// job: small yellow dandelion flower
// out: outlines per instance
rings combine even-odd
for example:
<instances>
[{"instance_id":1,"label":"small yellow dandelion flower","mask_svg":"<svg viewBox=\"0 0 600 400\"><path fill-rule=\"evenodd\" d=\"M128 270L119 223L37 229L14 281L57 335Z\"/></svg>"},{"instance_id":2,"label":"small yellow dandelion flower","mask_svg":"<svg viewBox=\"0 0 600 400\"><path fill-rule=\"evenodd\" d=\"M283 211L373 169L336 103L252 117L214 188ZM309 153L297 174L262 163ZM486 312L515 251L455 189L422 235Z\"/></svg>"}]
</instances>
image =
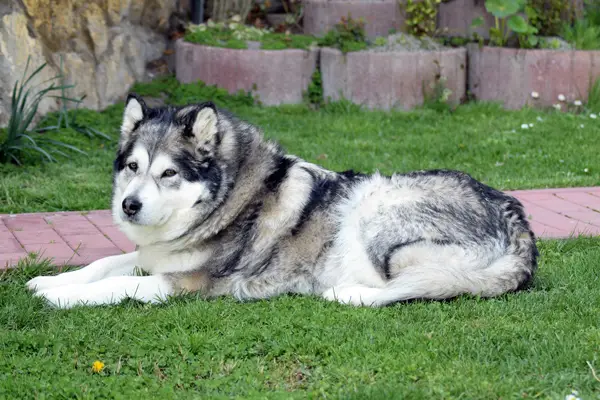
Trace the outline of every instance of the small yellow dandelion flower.
<instances>
[{"instance_id":1,"label":"small yellow dandelion flower","mask_svg":"<svg viewBox=\"0 0 600 400\"><path fill-rule=\"evenodd\" d=\"M104 368L105 364L103 362L96 360L92 365L92 371L96 373L100 373Z\"/></svg>"}]
</instances>

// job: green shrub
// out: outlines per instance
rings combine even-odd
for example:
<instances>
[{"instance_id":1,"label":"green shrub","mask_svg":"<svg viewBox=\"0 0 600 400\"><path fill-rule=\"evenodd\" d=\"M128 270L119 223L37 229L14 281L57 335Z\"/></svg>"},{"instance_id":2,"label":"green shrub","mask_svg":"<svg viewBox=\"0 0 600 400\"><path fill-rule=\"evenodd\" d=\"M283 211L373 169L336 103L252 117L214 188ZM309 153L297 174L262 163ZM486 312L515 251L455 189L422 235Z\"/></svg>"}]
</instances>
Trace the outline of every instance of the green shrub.
<instances>
[{"instance_id":1,"label":"green shrub","mask_svg":"<svg viewBox=\"0 0 600 400\"><path fill-rule=\"evenodd\" d=\"M575 16L571 4L571 0L528 0L525 10L527 16L530 24L536 28L540 36L555 36L559 35L565 22L573 22Z\"/></svg>"},{"instance_id":2,"label":"green shrub","mask_svg":"<svg viewBox=\"0 0 600 400\"><path fill-rule=\"evenodd\" d=\"M596 0L588 0L585 2L584 17L591 25L600 26L600 3Z\"/></svg>"},{"instance_id":3,"label":"green shrub","mask_svg":"<svg viewBox=\"0 0 600 400\"><path fill-rule=\"evenodd\" d=\"M436 31L438 7L442 0L406 0L406 4L405 7L407 31L408 33L418 37L425 36L432 36Z\"/></svg>"},{"instance_id":4,"label":"green shrub","mask_svg":"<svg viewBox=\"0 0 600 400\"><path fill-rule=\"evenodd\" d=\"M345 53L355 51L365 50L368 47L366 35L364 28L364 20L361 18L357 20L351 18L350 14L346 17L342 17L339 23L336 24L333 29L327 32L325 36L319 41L319 46L333 47L338 49Z\"/></svg>"},{"instance_id":5,"label":"green shrub","mask_svg":"<svg viewBox=\"0 0 600 400\"><path fill-rule=\"evenodd\" d=\"M600 26L591 23L586 19L576 21L573 25L565 24L562 31L561 36L574 47L579 50L596 50L600 49Z\"/></svg>"},{"instance_id":6,"label":"green shrub","mask_svg":"<svg viewBox=\"0 0 600 400\"><path fill-rule=\"evenodd\" d=\"M485 7L488 12L494 16L495 25L489 29L490 39L490 45L503 47L507 45L509 40L513 34L516 34L520 47L525 48L537 47L538 43L538 39L536 35L539 31L522 17L521 13L525 7L525 0L485 0ZM479 17L473 20L472 27L480 26L483 22L483 18Z\"/></svg>"},{"instance_id":7,"label":"green shrub","mask_svg":"<svg viewBox=\"0 0 600 400\"><path fill-rule=\"evenodd\" d=\"M322 78L319 70L316 70L313 74L306 93L305 94L305 100L309 105L320 106L323 104L323 95Z\"/></svg>"},{"instance_id":8,"label":"green shrub","mask_svg":"<svg viewBox=\"0 0 600 400\"><path fill-rule=\"evenodd\" d=\"M591 111L596 112L600 112L600 77L590 84L590 86L586 107Z\"/></svg>"}]
</instances>

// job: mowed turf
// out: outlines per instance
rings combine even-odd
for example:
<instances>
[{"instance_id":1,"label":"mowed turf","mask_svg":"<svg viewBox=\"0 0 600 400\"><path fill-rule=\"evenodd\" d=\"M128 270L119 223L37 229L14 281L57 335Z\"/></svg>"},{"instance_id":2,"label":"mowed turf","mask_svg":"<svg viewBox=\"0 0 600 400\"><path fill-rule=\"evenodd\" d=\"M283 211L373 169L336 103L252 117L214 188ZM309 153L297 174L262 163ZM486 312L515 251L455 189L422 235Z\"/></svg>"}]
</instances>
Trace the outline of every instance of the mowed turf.
<instances>
[{"instance_id":1,"label":"mowed turf","mask_svg":"<svg viewBox=\"0 0 600 400\"><path fill-rule=\"evenodd\" d=\"M451 114L427 110L394 113L361 111L356 107L343 104L336 104L314 112L305 106L283 107L251 107L245 97L231 99L201 85L178 85L171 78L153 83L138 86L134 89L143 95L166 96L167 101L178 104L203 101L212 98L247 120L260 126L269 138L276 139L291 153L335 170L355 169L364 172L380 171L387 174L419 169L446 168L464 170L483 182L503 190L555 187L591 186L600 184L597 143L600 137L600 120L589 118L588 114L578 115L528 110L508 112L495 105L464 105ZM111 175L123 105L118 104L101 113L83 111L78 114L78 121L113 136L115 141L91 140L70 128L50 135L86 150L88 155L73 154L70 159L51 164L37 163L23 167L0 165L0 213L103 209L110 208Z\"/></svg>"},{"instance_id":2,"label":"mowed turf","mask_svg":"<svg viewBox=\"0 0 600 400\"><path fill-rule=\"evenodd\" d=\"M600 283L598 272L600 239L541 242L541 266L532 290L488 300L465 297L445 302L416 301L378 309L348 307L312 297L284 296L266 301L239 303L228 297L207 301L189 296L153 306L129 302L113 307L77 308L65 311L51 309L25 291L24 285L28 278L45 271L40 265L5 272L0 281L0 398L25 398L138 399L155 398L321 398L500 399L525 398L562 399L575 388L583 399L599 398L600 383L595 380L587 363L600 370L599 347ZM93 373L90 366L98 359L106 365L100 374Z\"/></svg>"},{"instance_id":3,"label":"mowed turf","mask_svg":"<svg viewBox=\"0 0 600 400\"><path fill-rule=\"evenodd\" d=\"M54 271L46 262L30 261L0 276L0 398L146 399L151 398L326 398L493 399L530 398L561 399L576 389L582 399L600 398L600 384L593 376L591 367L600 369L600 285L598 270L600 239L580 239L540 242L540 269L531 290L486 300L466 296L447 302L416 301L379 309L349 307L311 297L284 296L266 301L239 303L227 297L206 301L190 296L151 306L128 301L118 306L54 310L26 291L24 284L30 277ZM426 110L388 113L362 111L346 104L336 104L314 112L303 106L271 108L250 107L245 97L230 98L200 85L178 85L169 79L135 87L138 92L179 104L211 98L264 129L267 136L278 140L291 152L332 169L389 172L433 168L458 168L499 189L513 189L599 185L597 140L600 135L600 122L585 116L527 110L508 112L492 105L467 105L450 114ZM0 213L98 209L109 208L115 141L91 140L69 129L52 135L84 149L89 153L53 164L36 163L25 167L0 166ZM116 137L124 105L118 104L101 113L82 111L77 120ZM90 368L97 359L105 364L104 371L95 374Z\"/></svg>"}]
</instances>

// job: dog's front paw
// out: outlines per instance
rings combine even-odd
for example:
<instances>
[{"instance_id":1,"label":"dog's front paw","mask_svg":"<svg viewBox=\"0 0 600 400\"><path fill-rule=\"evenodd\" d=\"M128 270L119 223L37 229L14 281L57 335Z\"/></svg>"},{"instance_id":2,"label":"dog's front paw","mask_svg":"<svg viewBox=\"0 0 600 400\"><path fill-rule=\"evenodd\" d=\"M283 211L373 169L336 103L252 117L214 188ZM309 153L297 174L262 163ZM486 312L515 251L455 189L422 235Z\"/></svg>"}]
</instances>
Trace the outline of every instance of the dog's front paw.
<instances>
[{"instance_id":1,"label":"dog's front paw","mask_svg":"<svg viewBox=\"0 0 600 400\"><path fill-rule=\"evenodd\" d=\"M50 306L57 308L70 308L74 306L77 302L77 297L65 290L64 287L55 287L41 290L37 290L34 294L35 297L39 297L45 300Z\"/></svg>"},{"instance_id":2,"label":"dog's front paw","mask_svg":"<svg viewBox=\"0 0 600 400\"><path fill-rule=\"evenodd\" d=\"M62 279L60 275L55 276L39 276L32 279L27 282L26 285L29 290L36 292L64 285L64 279Z\"/></svg>"}]
</instances>

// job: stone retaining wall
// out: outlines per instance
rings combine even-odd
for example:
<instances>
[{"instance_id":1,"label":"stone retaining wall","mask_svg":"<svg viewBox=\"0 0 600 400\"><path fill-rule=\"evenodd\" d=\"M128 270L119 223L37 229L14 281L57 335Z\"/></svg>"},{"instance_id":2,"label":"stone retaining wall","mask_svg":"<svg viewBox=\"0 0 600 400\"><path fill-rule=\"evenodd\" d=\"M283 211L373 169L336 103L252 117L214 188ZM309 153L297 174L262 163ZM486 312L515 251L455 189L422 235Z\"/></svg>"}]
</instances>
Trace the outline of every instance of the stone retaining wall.
<instances>
[{"instance_id":1,"label":"stone retaining wall","mask_svg":"<svg viewBox=\"0 0 600 400\"><path fill-rule=\"evenodd\" d=\"M564 95L569 103L575 100L587 101L589 87L600 75L600 51L576 51L530 50L489 47L480 48L473 44L469 49L469 90L479 101L500 101L508 109L517 109L527 105L546 107L559 103L558 98L560 94ZM538 99L532 98L532 91L540 95Z\"/></svg>"},{"instance_id":2,"label":"stone retaining wall","mask_svg":"<svg viewBox=\"0 0 600 400\"><path fill-rule=\"evenodd\" d=\"M333 100L346 99L369 108L379 108L388 110L394 108L410 109L424 103L424 91L432 83L436 83L436 76L442 76L447 78L446 86L452 91L448 102L456 104L465 96L466 86L466 49L452 49L440 51L398 52L356 52L344 54L337 49L322 48L320 63L324 96Z\"/></svg>"}]
</instances>

